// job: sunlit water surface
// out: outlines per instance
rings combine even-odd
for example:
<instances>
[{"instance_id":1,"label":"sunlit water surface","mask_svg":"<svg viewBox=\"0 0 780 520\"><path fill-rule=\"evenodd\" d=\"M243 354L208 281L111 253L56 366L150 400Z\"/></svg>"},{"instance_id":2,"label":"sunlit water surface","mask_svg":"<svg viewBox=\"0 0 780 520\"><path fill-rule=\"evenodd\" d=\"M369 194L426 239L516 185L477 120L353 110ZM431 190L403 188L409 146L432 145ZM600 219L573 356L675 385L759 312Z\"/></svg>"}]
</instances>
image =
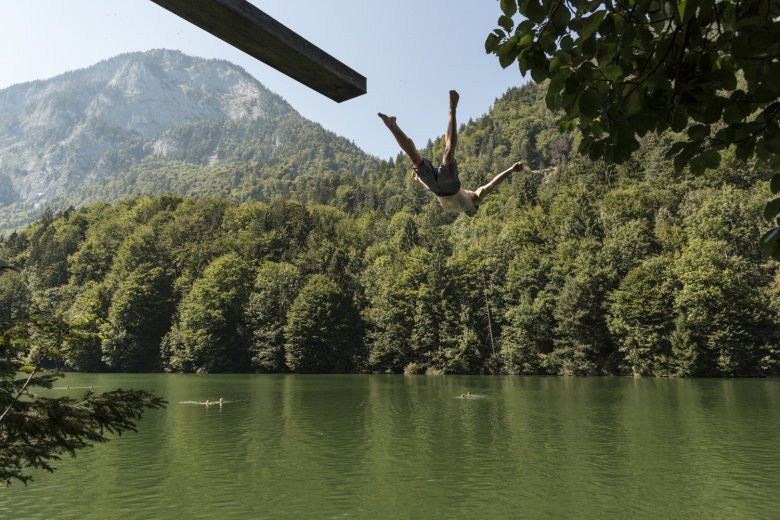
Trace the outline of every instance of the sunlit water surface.
<instances>
[{"instance_id":1,"label":"sunlit water surface","mask_svg":"<svg viewBox=\"0 0 780 520\"><path fill-rule=\"evenodd\" d=\"M657 518L780 518L780 380L670 380L615 378L428 377L420 376L119 375L73 374L45 396L78 395L92 384L99 390L130 387L150 390L170 401L167 408L148 412L139 425L139 433L129 433L59 462L55 473L35 472L33 482L0 490L0 518L26 519L197 518ZM224 407L196 404L224 397Z\"/></svg>"}]
</instances>

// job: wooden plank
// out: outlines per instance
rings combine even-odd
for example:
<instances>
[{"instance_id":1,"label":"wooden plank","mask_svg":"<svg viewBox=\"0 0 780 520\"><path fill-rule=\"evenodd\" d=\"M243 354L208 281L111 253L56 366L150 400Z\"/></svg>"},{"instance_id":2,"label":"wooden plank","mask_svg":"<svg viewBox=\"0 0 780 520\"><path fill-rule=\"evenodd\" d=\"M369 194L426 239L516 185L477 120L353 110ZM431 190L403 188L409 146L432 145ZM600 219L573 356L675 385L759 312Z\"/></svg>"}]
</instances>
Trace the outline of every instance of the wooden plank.
<instances>
[{"instance_id":1,"label":"wooden plank","mask_svg":"<svg viewBox=\"0 0 780 520\"><path fill-rule=\"evenodd\" d=\"M366 93L366 78L300 36L245 0L151 0L157 4L252 56L335 101L341 102Z\"/></svg>"}]
</instances>

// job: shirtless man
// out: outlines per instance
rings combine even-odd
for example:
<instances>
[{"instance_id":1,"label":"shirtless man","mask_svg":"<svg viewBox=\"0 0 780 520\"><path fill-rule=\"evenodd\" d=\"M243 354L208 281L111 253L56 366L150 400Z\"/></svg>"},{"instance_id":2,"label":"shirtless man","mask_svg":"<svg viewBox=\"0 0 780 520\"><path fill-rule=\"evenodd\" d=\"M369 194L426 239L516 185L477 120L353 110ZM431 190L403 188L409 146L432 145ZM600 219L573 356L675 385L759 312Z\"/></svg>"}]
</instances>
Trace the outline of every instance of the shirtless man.
<instances>
[{"instance_id":1,"label":"shirtless man","mask_svg":"<svg viewBox=\"0 0 780 520\"><path fill-rule=\"evenodd\" d=\"M452 90L449 94L449 113L447 130L445 135L446 145L442 163L439 168L434 168L429 160L421 156L413 142L396 124L396 118L379 113L380 117L396 139L402 150L408 155L414 166L414 178L433 192L444 209L453 213L463 212L470 216L475 215L478 208L483 199L510 174L523 169L523 162L517 162L509 168L495 176L489 183L473 191L463 189L458 178L458 169L454 154L457 143L457 134L456 111L459 95L456 91Z\"/></svg>"}]
</instances>

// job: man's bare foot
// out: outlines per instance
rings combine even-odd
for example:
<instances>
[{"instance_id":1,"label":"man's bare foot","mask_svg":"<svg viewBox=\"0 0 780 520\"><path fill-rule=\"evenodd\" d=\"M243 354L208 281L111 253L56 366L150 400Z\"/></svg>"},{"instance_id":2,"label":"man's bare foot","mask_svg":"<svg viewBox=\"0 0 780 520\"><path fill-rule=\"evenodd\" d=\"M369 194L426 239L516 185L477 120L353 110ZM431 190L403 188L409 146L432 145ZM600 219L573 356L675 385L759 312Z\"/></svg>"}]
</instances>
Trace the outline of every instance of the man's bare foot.
<instances>
[{"instance_id":1,"label":"man's bare foot","mask_svg":"<svg viewBox=\"0 0 780 520\"><path fill-rule=\"evenodd\" d=\"M457 106L459 99L459 95L456 90L451 90L449 91L450 103L450 107L453 108L457 107Z\"/></svg>"},{"instance_id":2,"label":"man's bare foot","mask_svg":"<svg viewBox=\"0 0 780 520\"><path fill-rule=\"evenodd\" d=\"M396 117L392 116L388 116L382 113L378 113L378 115L383 121L388 128L392 128L396 127Z\"/></svg>"}]
</instances>

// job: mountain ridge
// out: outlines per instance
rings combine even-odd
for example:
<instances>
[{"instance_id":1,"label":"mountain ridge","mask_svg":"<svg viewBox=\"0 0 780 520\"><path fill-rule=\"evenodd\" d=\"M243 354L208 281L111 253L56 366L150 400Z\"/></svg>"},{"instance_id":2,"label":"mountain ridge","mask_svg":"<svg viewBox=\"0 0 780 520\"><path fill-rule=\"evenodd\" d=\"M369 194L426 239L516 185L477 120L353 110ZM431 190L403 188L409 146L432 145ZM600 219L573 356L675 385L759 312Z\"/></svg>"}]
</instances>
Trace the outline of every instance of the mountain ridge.
<instances>
[{"instance_id":1,"label":"mountain ridge","mask_svg":"<svg viewBox=\"0 0 780 520\"><path fill-rule=\"evenodd\" d=\"M265 141L266 150L248 154L256 157L272 157L274 147L294 155L297 147L282 139L289 127L305 127L321 138L340 148L349 147L349 142L305 119L280 96L270 91L242 68L224 60L197 58L175 51L158 49L152 51L127 53L104 60L92 66L64 73L53 78L14 85L0 91L0 232L16 227L34 219L45 206L57 210L84 203L77 194L86 190L101 198L100 185L124 174L144 161L162 163L173 160L214 166L245 161L247 154L236 149L260 146L256 142L230 147L229 121L253 127L242 134L244 140ZM355 145L349 152L358 162L374 162ZM130 185L119 197L135 195ZM204 146L214 152L204 161ZM276 135L269 141L266 134ZM360 173L359 165L352 173Z\"/></svg>"}]
</instances>

